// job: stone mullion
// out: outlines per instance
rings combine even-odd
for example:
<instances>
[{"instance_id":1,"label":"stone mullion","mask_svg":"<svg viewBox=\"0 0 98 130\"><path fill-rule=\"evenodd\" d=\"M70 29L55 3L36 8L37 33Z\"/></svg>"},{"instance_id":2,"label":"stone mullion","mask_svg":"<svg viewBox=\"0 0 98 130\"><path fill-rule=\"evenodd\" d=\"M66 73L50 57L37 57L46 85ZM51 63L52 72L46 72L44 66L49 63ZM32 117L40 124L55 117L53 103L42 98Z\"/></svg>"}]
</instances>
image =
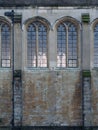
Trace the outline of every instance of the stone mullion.
<instances>
[{"instance_id":1,"label":"stone mullion","mask_svg":"<svg viewBox=\"0 0 98 130\"><path fill-rule=\"evenodd\" d=\"M83 43L82 52L82 69L85 70L89 70L90 68L90 36L89 23L83 23L82 27L83 25L82 35L83 41L82 45Z\"/></svg>"},{"instance_id":2,"label":"stone mullion","mask_svg":"<svg viewBox=\"0 0 98 130\"><path fill-rule=\"evenodd\" d=\"M14 75L14 82L13 80L14 84L14 92L13 96L14 100L13 99L14 107L14 125L17 126L21 126L22 122L22 78L21 74L22 76L21 70L22 66L21 62L22 56L21 51L22 53L22 41L21 37L22 39L22 35L21 24L19 20L18 22L16 18L15 20L14 27L14 72L13 77Z\"/></svg>"}]
</instances>

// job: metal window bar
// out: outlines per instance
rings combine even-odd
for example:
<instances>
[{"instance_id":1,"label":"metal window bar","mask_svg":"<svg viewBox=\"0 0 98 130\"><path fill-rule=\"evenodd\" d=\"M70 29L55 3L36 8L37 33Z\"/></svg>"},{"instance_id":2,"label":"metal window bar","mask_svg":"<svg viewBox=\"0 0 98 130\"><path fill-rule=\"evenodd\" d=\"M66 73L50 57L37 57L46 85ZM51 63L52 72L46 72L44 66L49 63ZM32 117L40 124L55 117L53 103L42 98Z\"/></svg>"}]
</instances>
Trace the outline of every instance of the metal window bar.
<instances>
[{"instance_id":1,"label":"metal window bar","mask_svg":"<svg viewBox=\"0 0 98 130\"><path fill-rule=\"evenodd\" d=\"M70 24L68 31L68 67L77 67L77 31L75 26L73 25L75 24Z\"/></svg>"},{"instance_id":2,"label":"metal window bar","mask_svg":"<svg viewBox=\"0 0 98 130\"><path fill-rule=\"evenodd\" d=\"M38 67L47 67L47 29L44 25L40 24L39 23L38 32Z\"/></svg>"},{"instance_id":3,"label":"metal window bar","mask_svg":"<svg viewBox=\"0 0 98 130\"><path fill-rule=\"evenodd\" d=\"M58 26L57 31L57 67L71 67L73 68L78 66L78 50L77 39L78 39L76 26L73 23L69 22L64 22Z\"/></svg>"},{"instance_id":4,"label":"metal window bar","mask_svg":"<svg viewBox=\"0 0 98 130\"><path fill-rule=\"evenodd\" d=\"M1 67L11 67L11 58L10 54L11 52L11 48L10 50L11 44L10 45L11 41L11 34L9 26L7 24L3 24L1 28Z\"/></svg>"},{"instance_id":5,"label":"metal window bar","mask_svg":"<svg viewBox=\"0 0 98 130\"><path fill-rule=\"evenodd\" d=\"M60 24L57 29L57 67L66 67L66 29L64 25L62 24Z\"/></svg>"},{"instance_id":6,"label":"metal window bar","mask_svg":"<svg viewBox=\"0 0 98 130\"><path fill-rule=\"evenodd\" d=\"M11 59L1 59L1 67L8 67L9 68L11 64Z\"/></svg>"},{"instance_id":7,"label":"metal window bar","mask_svg":"<svg viewBox=\"0 0 98 130\"><path fill-rule=\"evenodd\" d=\"M28 36L27 41L27 53L28 51L27 55L29 56L27 56L28 60L27 58L28 62L28 67L47 67L47 50L48 52L47 47L47 29L45 25L44 25L40 22L35 22L33 23L28 26L27 33L27 38Z\"/></svg>"},{"instance_id":8,"label":"metal window bar","mask_svg":"<svg viewBox=\"0 0 98 130\"><path fill-rule=\"evenodd\" d=\"M94 67L98 67L98 25L97 23L94 29Z\"/></svg>"},{"instance_id":9,"label":"metal window bar","mask_svg":"<svg viewBox=\"0 0 98 130\"><path fill-rule=\"evenodd\" d=\"M36 29L34 25L32 24L30 25L29 26L27 32L27 52L28 58L27 56L28 63L28 67L36 67Z\"/></svg>"}]
</instances>

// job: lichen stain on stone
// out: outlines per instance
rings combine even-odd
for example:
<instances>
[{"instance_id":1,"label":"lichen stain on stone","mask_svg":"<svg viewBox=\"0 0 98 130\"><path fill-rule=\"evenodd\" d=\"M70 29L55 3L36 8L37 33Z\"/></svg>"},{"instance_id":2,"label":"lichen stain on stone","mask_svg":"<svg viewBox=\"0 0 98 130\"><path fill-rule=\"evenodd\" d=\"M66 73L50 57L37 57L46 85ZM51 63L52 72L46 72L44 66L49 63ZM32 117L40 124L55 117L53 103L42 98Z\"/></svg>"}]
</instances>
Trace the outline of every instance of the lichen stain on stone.
<instances>
[{"instance_id":1,"label":"lichen stain on stone","mask_svg":"<svg viewBox=\"0 0 98 130\"><path fill-rule=\"evenodd\" d=\"M79 77L75 83L74 91L73 92L72 96L71 100L72 98L71 102L72 106L71 104L71 109L72 113L71 118L72 122L76 124L73 125L82 125L82 113L81 115L82 111L82 89L80 77Z\"/></svg>"},{"instance_id":2,"label":"lichen stain on stone","mask_svg":"<svg viewBox=\"0 0 98 130\"><path fill-rule=\"evenodd\" d=\"M2 119L2 123L0 125L5 125L3 126L7 125L11 124L10 123L12 111L12 106L11 108L12 104L12 101L11 103L12 99L11 100L12 96L12 91L11 80L10 80L6 78L7 79L0 79L0 87L1 85L0 92L0 114Z\"/></svg>"},{"instance_id":3,"label":"lichen stain on stone","mask_svg":"<svg viewBox=\"0 0 98 130\"><path fill-rule=\"evenodd\" d=\"M81 91L79 85L80 82L79 73L74 72L59 72L59 74L56 72L44 72L42 73L34 73L34 76L32 73L32 77L28 74L24 74L29 78L27 78L24 76L25 85L24 83L24 97L23 101L24 107L23 111L24 119L27 119L28 123L27 121L28 124L33 122L33 124L39 125L44 124L44 125L46 124L63 125L65 121L66 123L64 124L74 124L74 122L80 118L79 120L81 120L81 118L79 114L81 105L80 100L81 100L80 97L77 100L77 96L80 96L80 92ZM29 117L33 120L29 122ZM77 108L75 107L76 105L77 107ZM74 115L77 114L77 116ZM71 118L72 116L72 120Z\"/></svg>"}]
</instances>

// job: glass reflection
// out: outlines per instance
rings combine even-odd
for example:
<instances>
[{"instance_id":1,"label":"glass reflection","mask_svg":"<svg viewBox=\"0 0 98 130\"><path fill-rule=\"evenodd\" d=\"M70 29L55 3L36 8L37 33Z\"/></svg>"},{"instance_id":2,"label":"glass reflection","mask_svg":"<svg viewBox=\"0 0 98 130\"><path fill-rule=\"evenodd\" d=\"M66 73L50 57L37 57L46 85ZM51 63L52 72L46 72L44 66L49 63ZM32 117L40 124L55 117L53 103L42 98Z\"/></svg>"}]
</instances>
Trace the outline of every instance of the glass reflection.
<instances>
[{"instance_id":1,"label":"glass reflection","mask_svg":"<svg viewBox=\"0 0 98 130\"><path fill-rule=\"evenodd\" d=\"M47 29L42 23L38 22L36 24L36 22L30 25L29 26L27 31L28 47L27 46L28 50L28 66L31 67L47 67Z\"/></svg>"},{"instance_id":2,"label":"glass reflection","mask_svg":"<svg viewBox=\"0 0 98 130\"><path fill-rule=\"evenodd\" d=\"M77 67L77 54L78 56L77 51L77 30L74 24L69 22L65 22L61 24L60 24L57 29L57 67Z\"/></svg>"},{"instance_id":3,"label":"glass reflection","mask_svg":"<svg viewBox=\"0 0 98 130\"><path fill-rule=\"evenodd\" d=\"M10 45L11 39L10 41L11 37L11 34L9 26L7 24L3 24L3 26L1 28L1 63L2 67L10 67L11 66L11 62L10 49Z\"/></svg>"},{"instance_id":4,"label":"glass reflection","mask_svg":"<svg viewBox=\"0 0 98 130\"><path fill-rule=\"evenodd\" d=\"M94 67L98 67L98 24L97 24L94 29Z\"/></svg>"}]
</instances>

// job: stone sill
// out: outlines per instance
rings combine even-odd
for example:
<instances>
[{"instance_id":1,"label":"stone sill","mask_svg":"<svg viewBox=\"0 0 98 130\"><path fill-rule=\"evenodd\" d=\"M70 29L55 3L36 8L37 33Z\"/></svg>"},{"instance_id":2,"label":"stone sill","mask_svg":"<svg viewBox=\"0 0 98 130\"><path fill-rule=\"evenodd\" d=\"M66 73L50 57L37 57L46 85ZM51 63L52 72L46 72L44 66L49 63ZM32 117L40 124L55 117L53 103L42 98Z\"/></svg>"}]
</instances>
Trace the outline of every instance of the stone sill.
<instances>
[{"instance_id":1,"label":"stone sill","mask_svg":"<svg viewBox=\"0 0 98 130\"><path fill-rule=\"evenodd\" d=\"M67 72L73 71L71 72L76 71L81 71L81 69L79 68L25 68L24 71L33 72L47 72L60 71L66 71L64 72L69 71Z\"/></svg>"},{"instance_id":2,"label":"stone sill","mask_svg":"<svg viewBox=\"0 0 98 130\"><path fill-rule=\"evenodd\" d=\"M0 71L3 72L5 71L6 72L12 71L12 68L0 68Z\"/></svg>"}]
</instances>

